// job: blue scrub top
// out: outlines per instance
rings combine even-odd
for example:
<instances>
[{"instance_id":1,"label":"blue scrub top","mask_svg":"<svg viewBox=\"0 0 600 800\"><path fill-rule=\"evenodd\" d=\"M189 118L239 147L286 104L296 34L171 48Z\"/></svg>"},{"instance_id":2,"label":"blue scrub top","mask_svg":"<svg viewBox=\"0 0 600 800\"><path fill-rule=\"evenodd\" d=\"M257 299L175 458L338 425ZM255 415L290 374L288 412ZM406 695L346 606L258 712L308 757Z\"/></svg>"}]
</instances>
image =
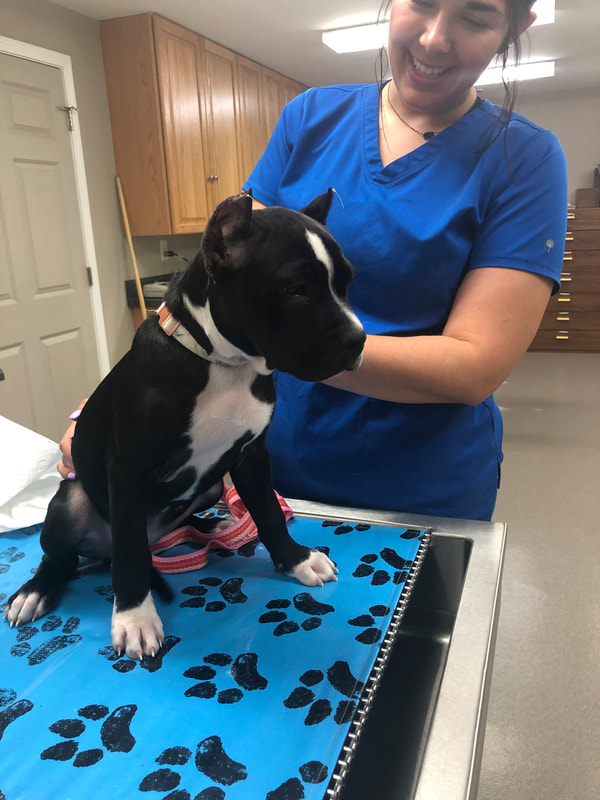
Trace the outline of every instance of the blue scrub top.
<instances>
[{"instance_id":1,"label":"blue scrub top","mask_svg":"<svg viewBox=\"0 0 600 800\"><path fill-rule=\"evenodd\" d=\"M526 270L551 278L558 290L566 229L567 187L565 157L555 136L514 113L505 137L494 121L500 109L487 101L419 148L384 167L379 156L377 84L310 89L285 108L266 150L246 184L262 203L300 209L330 186L337 192L326 224L355 268L356 277L350 291L350 303L369 334L401 336L441 334L461 280L470 268L497 267ZM280 374L276 376L278 401L268 440L276 487L283 495L331 503L473 519L490 519L494 507L501 461L502 417L492 397L474 407L457 404L399 404L376 400Z\"/></svg>"}]
</instances>

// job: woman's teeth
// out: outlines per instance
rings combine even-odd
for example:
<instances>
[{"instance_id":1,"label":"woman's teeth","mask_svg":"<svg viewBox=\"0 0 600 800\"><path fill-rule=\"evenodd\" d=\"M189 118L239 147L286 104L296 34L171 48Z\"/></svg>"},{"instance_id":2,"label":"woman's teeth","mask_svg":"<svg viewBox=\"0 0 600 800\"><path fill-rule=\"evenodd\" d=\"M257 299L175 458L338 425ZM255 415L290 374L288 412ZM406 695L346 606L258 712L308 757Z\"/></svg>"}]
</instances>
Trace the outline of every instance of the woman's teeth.
<instances>
[{"instance_id":1,"label":"woman's teeth","mask_svg":"<svg viewBox=\"0 0 600 800\"><path fill-rule=\"evenodd\" d=\"M414 66L417 72L422 75L428 77L438 77L446 71L446 68L432 68L426 66L420 62L413 56L412 58Z\"/></svg>"}]
</instances>

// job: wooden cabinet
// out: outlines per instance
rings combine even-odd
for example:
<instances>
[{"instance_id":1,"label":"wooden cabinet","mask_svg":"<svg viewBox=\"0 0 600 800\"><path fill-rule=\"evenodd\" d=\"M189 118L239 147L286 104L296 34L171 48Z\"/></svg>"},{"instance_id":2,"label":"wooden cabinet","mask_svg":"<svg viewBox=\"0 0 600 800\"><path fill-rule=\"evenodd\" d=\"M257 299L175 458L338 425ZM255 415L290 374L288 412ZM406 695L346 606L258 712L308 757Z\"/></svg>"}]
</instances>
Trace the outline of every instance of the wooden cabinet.
<instances>
[{"instance_id":1,"label":"wooden cabinet","mask_svg":"<svg viewBox=\"0 0 600 800\"><path fill-rule=\"evenodd\" d=\"M206 121L205 159L208 181L209 203L212 211L216 205L227 197L239 193L245 176L238 160L236 93L236 57L234 53L205 39L206 78L205 93Z\"/></svg>"},{"instance_id":2,"label":"wooden cabinet","mask_svg":"<svg viewBox=\"0 0 600 800\"><path fill-rule=\"evenodd\" d=\"M534 350L562 352L600 352L600 208L577 208L569 211L567 232L560 291L550 300L538 332L530 349Z\"/></svg>"},{"instance_id":3,"label":"wooden cabinet","mask_svg":"<svg viewBox=\"0 0 600 800\"><path fill-rule=\"evenodd\" d=\"M164 227L154 233L193 233L204 228L210 213L206 180L202 101L204 94L200 82L204 67L203 41L198 36L159 17L152 17L157 67L168 194L170 206L170 227ZM145 204L144 196L132 197L128 196L126 179L120 175L130 218L137 204ZM130 223L133 235L148 235L150 231L143 232L136 227L134 215ZM121 165L117 161L117 172L123 171Z\"/></svg>"},{"instance_id":4,"label":"wooden cabinet","mask_svg":"<svg viewBox=\"0 0 600 800\"><path fill-rule=\"evenodd\" d=\"M284 106L292 99L303 91L306 87L239 55L237 61L238 138L239 161L245 181L261 156L267 144Z\"/></svg>"},{"instance_id":5,"label":"wooden cabinet","mask_svg":"<svg viewBox=\"0 0 600 800\"><path fill-rule=\"evenodd\" d=\"M101 35L117 172L121 179L132 236L163 235L202 232L215 206L223 199L238 192L261 154L285 103L305 87L157 15L150 13L101 21Z\"/></svg>"}]
</instances>

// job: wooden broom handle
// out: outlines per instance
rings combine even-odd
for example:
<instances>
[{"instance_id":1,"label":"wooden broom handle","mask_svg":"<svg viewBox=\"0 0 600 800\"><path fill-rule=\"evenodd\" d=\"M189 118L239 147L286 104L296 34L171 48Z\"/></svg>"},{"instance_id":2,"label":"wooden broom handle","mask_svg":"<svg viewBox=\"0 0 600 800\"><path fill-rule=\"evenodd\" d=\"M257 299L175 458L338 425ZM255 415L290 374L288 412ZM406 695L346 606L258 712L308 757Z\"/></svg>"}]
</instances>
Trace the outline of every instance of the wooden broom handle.
<instances>
[{"instance_id":1,"label":"wooden broom handle","mask_svg":"<svg viewBox=\"0 0 600 800\"><path fill-rule=\"evenodd\" d=\"M134 276L137 292L141 314L144 321L147 317L147 310L135 254L132 239L123 192L119 176L116 176L116 183L126 238L128 245L133 268Z\"/></svg>"}]
</instances>

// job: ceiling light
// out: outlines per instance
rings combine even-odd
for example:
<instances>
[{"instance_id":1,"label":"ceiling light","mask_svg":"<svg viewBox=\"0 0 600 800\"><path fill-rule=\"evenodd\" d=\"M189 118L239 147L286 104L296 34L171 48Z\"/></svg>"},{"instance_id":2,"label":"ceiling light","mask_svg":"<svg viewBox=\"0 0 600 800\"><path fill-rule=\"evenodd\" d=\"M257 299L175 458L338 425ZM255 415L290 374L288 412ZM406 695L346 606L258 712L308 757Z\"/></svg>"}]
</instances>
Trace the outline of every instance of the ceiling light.
<instances>
[{"instance_id":1,"label":"ceiling light","mask_svg":"<svg viewBox=\"0 0 600 800\"><path fill-rule=\"evenodd\" d=\"M387 45L388 31L389 27L388 23L373 24L322 32L322 42L337 53L344 53L368 50L377 50Z\"/></svg>"},{"instance_id":2,"label":"ceiling light","mask_svg":"<svg viewBox=\"0 0 600 800\"><path fill-rule=\"evenodd\" d=\"M338 54L371 50L377 50L387 45L389 23L383 22L322 32L322 42ZM555 19L555 0L537 0L532 9L538 15L534 25L538 25L554 23Z\"/></svg>"},{"instance_id":3,"label":"ceiling light","mask_svg":"<svg viewBox=\"0 0 600 800\"><path fill-rule=\"evenodd\" d=\"M503 71L502 67L490 67L484 71L476 83L476 86L482 86L502 83L503 79L507 81L521 81L549 77L554 77L555 71L555 61L549 59L548 61L528 62L523 62L517 66L513 65L508 65Z\"/></svg>"}]
</instances>

